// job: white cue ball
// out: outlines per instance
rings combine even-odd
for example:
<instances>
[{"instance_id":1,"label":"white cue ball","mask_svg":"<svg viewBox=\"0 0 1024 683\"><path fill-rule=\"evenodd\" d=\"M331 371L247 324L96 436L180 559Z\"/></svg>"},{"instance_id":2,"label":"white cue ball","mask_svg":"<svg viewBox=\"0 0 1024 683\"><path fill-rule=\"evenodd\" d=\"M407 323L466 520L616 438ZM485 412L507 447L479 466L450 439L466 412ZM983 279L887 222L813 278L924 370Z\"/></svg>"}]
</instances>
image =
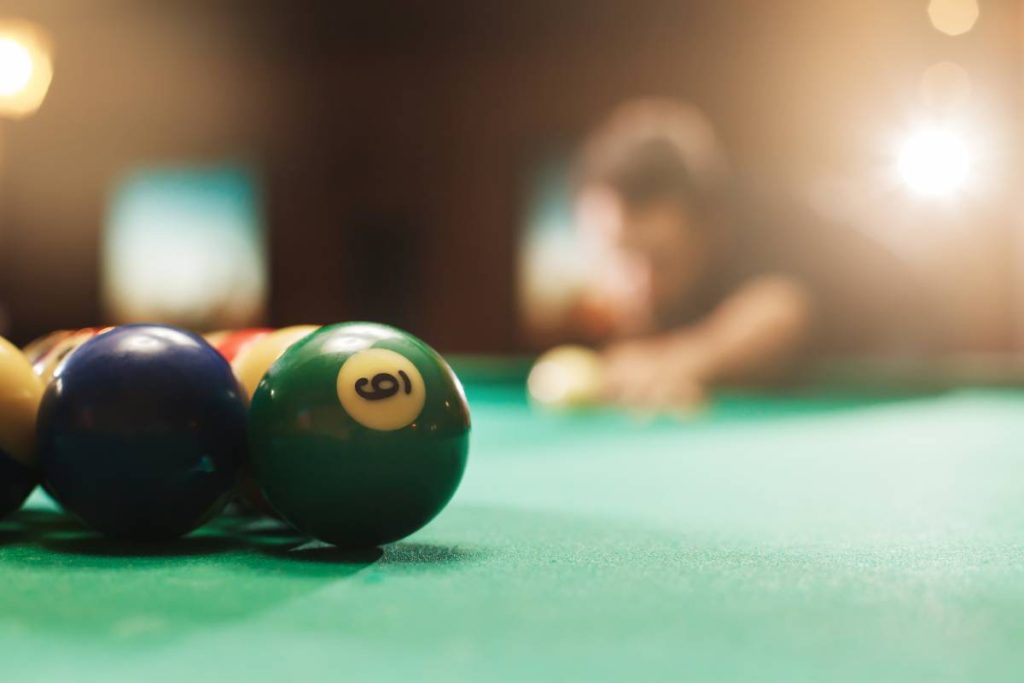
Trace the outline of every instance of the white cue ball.
<instances>
[{"instance_id":1,"label":"white cue ball","mask_svg":"<svg viewBox=\"0 0 1024 683\"><path fill-rule=\"evenodd\" d=\"M527 387L531 400L542 406L555 409L587 407L600 403L604 389L604 368L601 354L582 346L566 345L553 348L540 356L533 366L527 380Z\"/></svg>"}]
</instances>

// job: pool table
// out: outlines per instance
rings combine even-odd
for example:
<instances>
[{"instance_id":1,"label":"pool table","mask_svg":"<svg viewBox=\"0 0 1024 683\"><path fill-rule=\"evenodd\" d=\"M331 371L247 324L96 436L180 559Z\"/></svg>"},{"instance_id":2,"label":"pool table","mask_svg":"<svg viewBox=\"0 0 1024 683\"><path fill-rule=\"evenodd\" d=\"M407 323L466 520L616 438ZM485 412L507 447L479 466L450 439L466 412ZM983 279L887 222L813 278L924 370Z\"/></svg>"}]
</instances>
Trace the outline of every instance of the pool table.
<instances>
[{"instance_id":1,"label":"pool table","mask_svg":"<svg viewBox=\"0 0 1024 683\"><path fill-rule=\"evenodd\" d=\"M224 515L186 539L166 545L121 546L84 532L37 492L24 509L0 523L0 679L7 683L34 681L323 681L732 681L1020 681L1024 671L1024 391L981 389L912 394L807 390L778 396L727 394L691 418L643 419L609 410L560 415L537 412L526 401L520 364L476 361L461 367L475 420L469 468L454 501L433 523L409 539L381 549L345 553L301 538L273 520Z\"/></svg>"}]
</instances>

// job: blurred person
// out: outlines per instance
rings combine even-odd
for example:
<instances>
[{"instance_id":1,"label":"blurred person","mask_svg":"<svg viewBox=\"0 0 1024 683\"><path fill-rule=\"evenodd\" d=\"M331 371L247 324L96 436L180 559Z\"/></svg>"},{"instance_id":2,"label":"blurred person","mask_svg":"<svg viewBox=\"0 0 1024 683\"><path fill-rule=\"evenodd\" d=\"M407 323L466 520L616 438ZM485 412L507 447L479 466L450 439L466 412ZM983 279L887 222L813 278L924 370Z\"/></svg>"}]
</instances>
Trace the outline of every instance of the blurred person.
<instances>
[{"instance_id":1,"label":"blurred person","mask_svg":"<svg viewBox=\"0 0 1024 683\"><path fill-rule=\"evenodd\" d=\"M664 100L641 100L619 107L585 144L580 159L576 202L580 237L591 258L591 277L568 320L578 337L603 348L606 399L631 406L677 406L700 402L711 388L728 384L750 385L784 380L817 353L850 351L903 352L922 348L934 338L934 317L910 268L864 233L825 221L807 208L729 171L713 130L703 115L691 106Z\"/></svg>"}]
</instances>

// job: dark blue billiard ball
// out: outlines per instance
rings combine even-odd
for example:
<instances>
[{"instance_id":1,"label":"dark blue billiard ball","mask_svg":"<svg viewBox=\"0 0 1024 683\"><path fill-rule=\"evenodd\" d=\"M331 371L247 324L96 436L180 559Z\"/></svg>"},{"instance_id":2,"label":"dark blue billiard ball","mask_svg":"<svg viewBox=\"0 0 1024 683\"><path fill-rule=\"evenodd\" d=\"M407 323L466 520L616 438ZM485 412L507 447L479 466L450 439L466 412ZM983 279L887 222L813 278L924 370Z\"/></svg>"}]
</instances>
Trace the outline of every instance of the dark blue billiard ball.
<instances>
[{"instance_id":1,"label":"dark blue billiard ball","mask_svg":"<svg viewBox=\"0 0 1024 683\"><path fill-rule=\"evenodd\" d=\"M0 518L18 509L28 496L36 485L38 478L34 471L20 463L4 451L0 449Z\"/></svg>"},{"instance_id":2,"label":"dark blue billiard ball","mask_svg":"<svg viewBox=\"0 0 1024 683\"><path fill-rule=\"evenodd\" d=\"M201 337L177 328L159 325L125 325L103 333L84 343L60 366L44 394L38 417L39 461L45 482L65 508L93 529L113 537L140 540L168 539L193 531L215 513L233 489L246 456L247 401L227 361Z\"/></svg>"}]
</instances>

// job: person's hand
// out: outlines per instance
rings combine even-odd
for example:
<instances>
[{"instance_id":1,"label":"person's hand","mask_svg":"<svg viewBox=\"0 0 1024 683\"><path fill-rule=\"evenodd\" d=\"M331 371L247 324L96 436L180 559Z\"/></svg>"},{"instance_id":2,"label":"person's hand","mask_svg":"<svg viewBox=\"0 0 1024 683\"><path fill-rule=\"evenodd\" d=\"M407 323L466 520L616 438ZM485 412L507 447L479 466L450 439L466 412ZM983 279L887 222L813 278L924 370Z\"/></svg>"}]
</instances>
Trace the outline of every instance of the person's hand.
<instances>
[{"instance_id":1,"label":"person's hand","mask_svg":"<svg viewBox=\"0 0 1024 683\"><path fill-rule=\"evenodd\" d=\"M746 384L770 381L783 375L811 331L811 297L803 283L784 276L766 276L748 282L724 301L698 324L660 335L612 345L603 353L605 401L626 407L647 411L685 411L701 404L710 388L724 384Z\"/></svg>"},{"instance_id":2,"label":"person's hand","mask_svg":"<svg viewBox=\"0 0 1024 683\"><path fill-rule=\"evenodd\" d=\"M611 346L604 351L604 394L608 402L628 408L644 411L691 412L705 404L709 387L706 378L710 360L703 344L696 339L689 340L674 336L670 338L660 338L623 342Z\"/></svg>"}]
</instances>

